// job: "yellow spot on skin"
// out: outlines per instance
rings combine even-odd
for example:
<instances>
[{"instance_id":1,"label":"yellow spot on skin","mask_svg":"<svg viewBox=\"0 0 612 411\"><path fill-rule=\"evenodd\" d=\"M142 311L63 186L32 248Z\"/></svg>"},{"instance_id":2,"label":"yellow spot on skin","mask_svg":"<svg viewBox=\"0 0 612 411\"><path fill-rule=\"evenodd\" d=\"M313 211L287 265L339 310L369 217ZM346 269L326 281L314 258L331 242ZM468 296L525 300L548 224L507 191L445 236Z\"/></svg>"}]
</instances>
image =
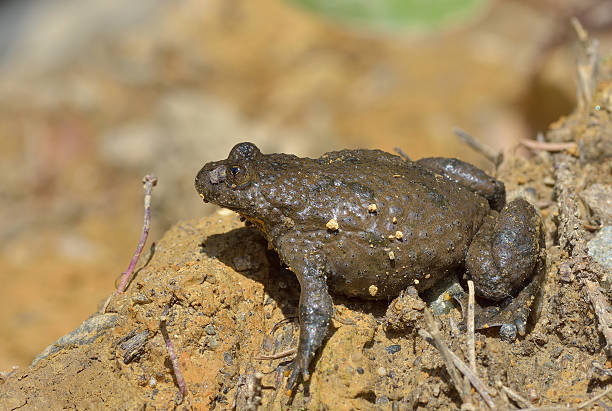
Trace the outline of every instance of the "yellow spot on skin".
<instances>
[{"instance_id":1,"label":"yellow spot on skin","mask_svg":"<svg viewBox=\"0 0 612 411\"><path fill-rule=\"evenodd\" d=\"M403 237L403 232L399 231L396 231L395 233L395 237L397 240L401 240Z\"/></svg>"},{"instance_id":2,"label":"yellow spot on skin","mask_svg":"<svg viewBox=\"0 0 612 411\"><path fill-rule=\"evenodd\" d=\"M394 260L395 258L394 252L393 251L389 251L388 255L390 260Z\"/></svg>"},{"instance_id":3,"label":"yellow spot on skin","mask_svg":"<svg viewBox=\"0 0 612 411\"><path fill-rule=\"evenodd\" d=\"M377 205L373 203L369 205L368 204L367 211L371 213L375 213L377 210Z\"/></svg>"},{"instance_id":4,"label":"yellow spot on skin","mask_svg":"<svg viewBox=\"0 0 612 411\"><path fill-rule=\"evenodd\" d=\"M374 285L371 285L368 289L369 294L372 296L376 296L376 295L378 291L378 287Z\"/></svg>"},{"instance_id":5,"label":"yellow spot on skin","mask_svg":"<svg viewBox=\"0 0 612 411\"><path fill-rule=\"evenodd\" d=\"M339 226L338 222L334 219L330 219L326 224L326 228L332 231L338 231L339 227Z\"/></svg>"}]
</instances>

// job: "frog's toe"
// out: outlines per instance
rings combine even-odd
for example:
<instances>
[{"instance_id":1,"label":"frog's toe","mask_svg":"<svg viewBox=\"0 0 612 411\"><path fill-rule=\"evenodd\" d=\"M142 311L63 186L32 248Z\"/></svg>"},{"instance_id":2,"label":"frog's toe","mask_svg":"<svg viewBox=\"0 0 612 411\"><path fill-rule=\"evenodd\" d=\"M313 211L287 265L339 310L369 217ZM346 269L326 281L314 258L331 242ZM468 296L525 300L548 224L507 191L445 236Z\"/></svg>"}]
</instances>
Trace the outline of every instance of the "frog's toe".
<instances>
[{"instance_id":1,"label":"frog's toe","mask_svg":"<svg viewBox=\"0 0 612 411\"><path fill-rule=\"evenodd\" d=\"M504 324L500 327L499 334L500 336L503 340L508 341L513 341L516 339L517 333L517 328L515 324Z\"/></svg>"},{"instance_id":2,"label":"frog's toe","mask_svg":"<svg viewBox=\"0 0 612 411\"><path fill-rule=\"evenodd\" d=\"M507 341L513 341L519 335L523 336L526 334L528 321L537 294L542 281L542 275L540 274L535 276L527 286L514 298L509 298L501 308L496 306L488 307L477 312L475 316L475 329L484 329L494 327L500 327L499 333L501 338Z\"/></svg>"},{"instance_id":3,"label":"frog's toe","mask_svg":"<svg viewBox=\"0 0 612 411\"><path fill-rule=\"evenodd\" d=\"M292 370L290 375L287 381L287 390L289 391L293 391L296 385L298 378L300 374L300 370L296 363L294 362L292 366Z\"/></svg>"}]
</instances>

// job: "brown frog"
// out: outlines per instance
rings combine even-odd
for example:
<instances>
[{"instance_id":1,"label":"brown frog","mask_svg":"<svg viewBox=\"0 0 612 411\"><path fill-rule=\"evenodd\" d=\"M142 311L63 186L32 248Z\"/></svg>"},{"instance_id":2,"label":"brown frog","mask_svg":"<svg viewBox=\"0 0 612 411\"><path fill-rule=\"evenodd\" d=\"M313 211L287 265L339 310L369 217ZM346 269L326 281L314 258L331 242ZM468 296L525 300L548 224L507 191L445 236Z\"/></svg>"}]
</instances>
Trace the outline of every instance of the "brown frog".
<instances>
[{"instance_id":1,"label":"brown frog","mask_svg":"<svg viewBox=\"0 0 612 411\"><path fill-rule=\"evenodd\" d=\"M456 159L432 158L410 161L379 150L345 150L328 153L317 159L303 158L285 154L263 154L253 143L239 143L232 149L227 159L206 164L196 176L195 186L203 200L235 211L258 227L275 249L284 263L296 274L301 286L299 309L300 333L297 354L288 384L292 389L300 373L305 379L310 364L325 336L333 311L331 293L373 299L393 298L411 285L419 291L426 290L442 278L453 274L462 267L474 282L477 295L499 304L481 311L476 320L476 327L500 326L501 337L512 340L518 332L523 335L533 299L541 278L540 272L545 253L541 220L534 208L525 199L517 199L505 205L505 186L474 166Z\"/></svg>"}]
</instances>

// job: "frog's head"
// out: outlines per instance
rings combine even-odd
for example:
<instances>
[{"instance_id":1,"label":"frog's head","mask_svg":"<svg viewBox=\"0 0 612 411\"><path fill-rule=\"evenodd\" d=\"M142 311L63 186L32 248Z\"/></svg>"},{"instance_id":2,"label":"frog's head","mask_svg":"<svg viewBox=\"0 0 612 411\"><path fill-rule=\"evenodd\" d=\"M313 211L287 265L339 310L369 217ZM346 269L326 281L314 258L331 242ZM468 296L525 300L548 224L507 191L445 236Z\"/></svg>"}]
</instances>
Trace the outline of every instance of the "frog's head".
<instances>
[{"instance_id":1,"label":"frog's head","mask_svg":"<svg viewBox=\"0 0 612 411\"><path fill-rule=\"evenodd\" d=\"M253 183L256 163L262 155L259 149L252 143L244 142L234 146L226 160L208 163L199 171L195 179L195 188L205 202L210 202L229 209L247 214L251 214L258 188Z\"/></svg>"}]
</instances>

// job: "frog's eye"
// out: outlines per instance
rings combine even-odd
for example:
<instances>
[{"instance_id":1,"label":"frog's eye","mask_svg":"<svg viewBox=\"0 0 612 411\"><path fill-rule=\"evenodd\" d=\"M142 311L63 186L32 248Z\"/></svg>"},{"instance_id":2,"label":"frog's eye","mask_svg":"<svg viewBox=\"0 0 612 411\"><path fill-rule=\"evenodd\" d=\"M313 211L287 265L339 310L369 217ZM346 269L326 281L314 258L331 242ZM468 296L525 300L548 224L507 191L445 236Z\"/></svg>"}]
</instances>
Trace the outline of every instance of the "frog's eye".
<instances>
[{"instance_id":1,"label":"frog's eye","mask_svg":"<svg viewBox=\"0 0 612 411\"><path fill-rule=\"evenodd\" d=\"M244 188L249 185L250 179L249 166L246 164L242 164L240 165L229 165L227 168L228 183L232 189L240 189Z\"/></svg>"}]
</instances>

